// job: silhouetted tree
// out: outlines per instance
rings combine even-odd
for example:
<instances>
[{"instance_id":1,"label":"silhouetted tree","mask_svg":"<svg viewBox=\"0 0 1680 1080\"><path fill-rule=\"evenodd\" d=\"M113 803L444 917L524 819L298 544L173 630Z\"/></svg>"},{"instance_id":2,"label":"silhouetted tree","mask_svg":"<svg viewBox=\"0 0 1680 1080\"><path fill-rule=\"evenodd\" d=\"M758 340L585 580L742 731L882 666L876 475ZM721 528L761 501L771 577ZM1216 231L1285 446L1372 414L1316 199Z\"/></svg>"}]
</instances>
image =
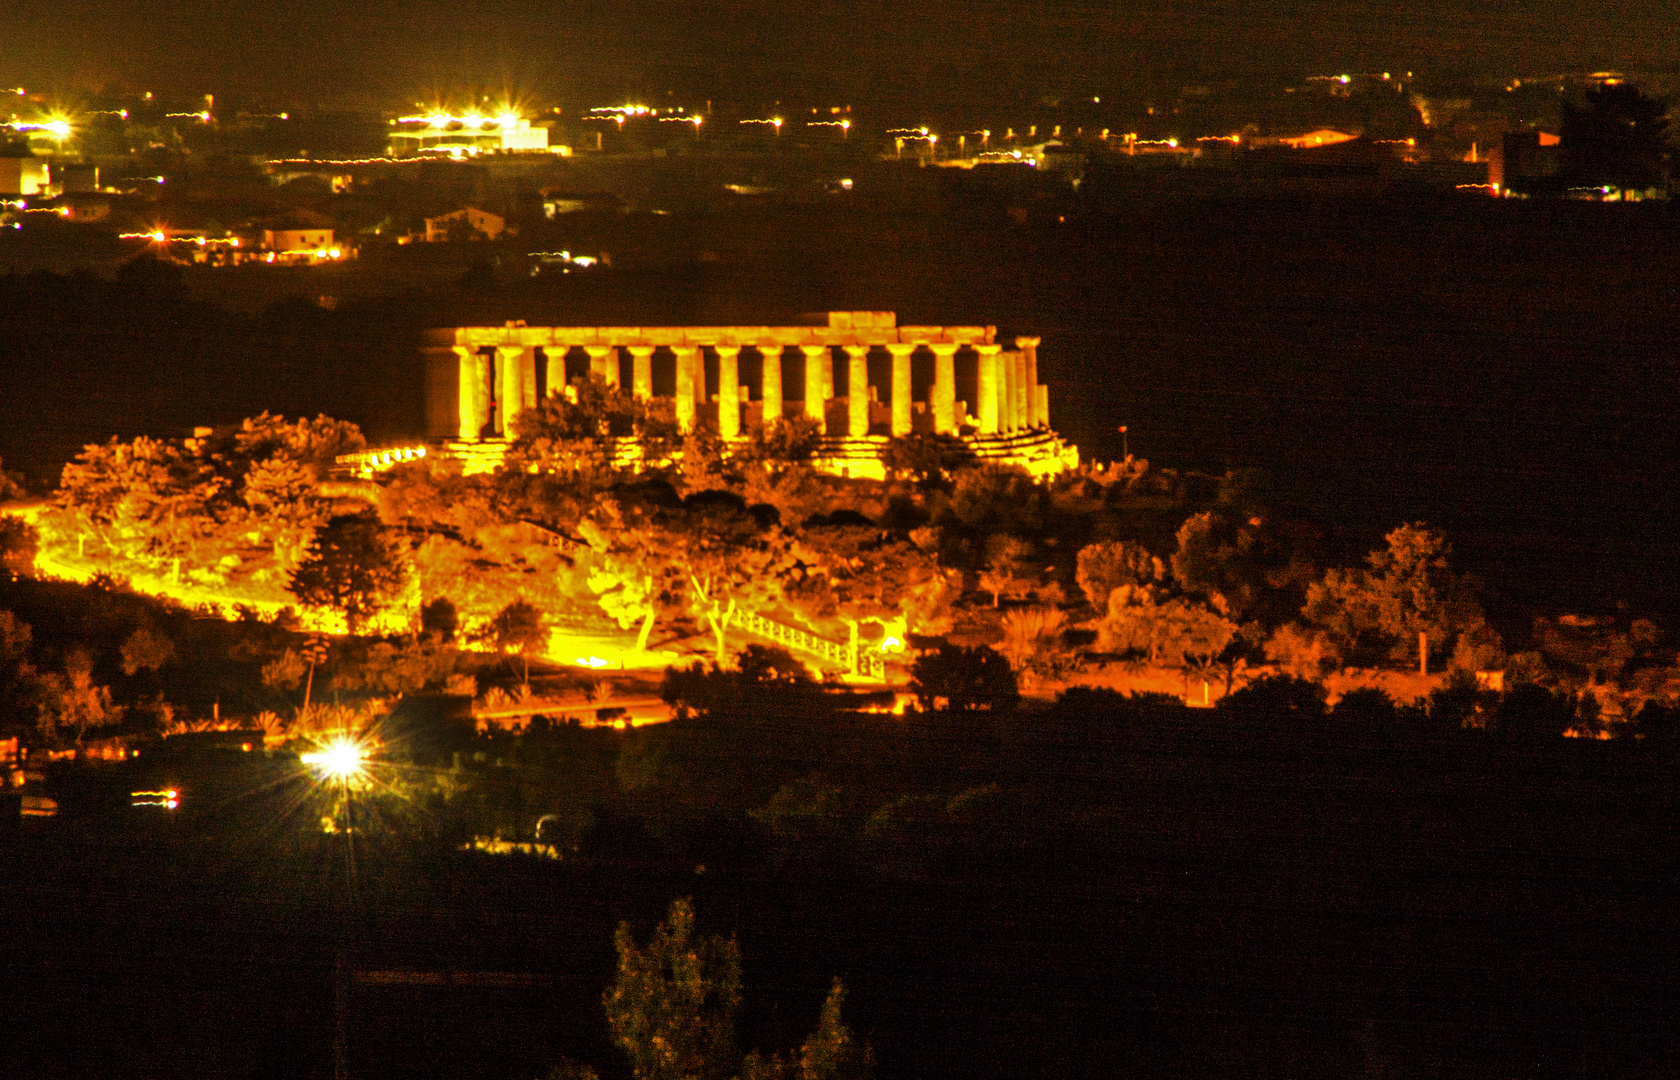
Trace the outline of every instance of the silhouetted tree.
<instances>
[{"instance_id":1,"label":"silhouetted tree","mask_svg":"<svg viewBox=\"0 0 1680 1080\"><path fill-rule=\"evenodd\" d=\"M524 668L523 682L529 686L529 661L531 654L539 652L546 646L548 633L542 612L533 605L521 599L503 608L491 621L487 629L487 637L502 653L521 656Z\"/></svg>"},{"instance_id":2,"label":"silhouetted tree","mask_svg":"<svg viewBox=\"0 0 1680 1080\"><path fill-rule=\"evenodd\" d=\"M1383 690L1375 687L1362 687L1347 691L1330 711L1330 719L1337 729L1359 734L1379 734L1392 732L1397 722L1397 714L1394 702Z\"/></svg>"},{"instance_id":3,"label":"silhouetted tree","mask_svg":"<svg viewBox=\"0 0 1680 1080\"><path fill-rule=\"evenodd\" d=\"M1680 709L1651 700L1645 703L1634 717L1630 733L1651 745L1673 748L1680 745Z\"/></svg>"},{"instance_id":4,"label":"silhouetted tree","mask_svg":"<svg viewBox=\"0 0 1680 1080\"><path fill-rule=\"evenodd\" d=\"M1316 724L1325 718L1326 689L1319 684L1288 675L1271 675L1256 680L1219 701L1219 707L1245 718L1291 725Z\"/></svg>"},{"instance_id":5,"label":"silhouetted tree","mask_svg":"<svg viewBox=\"0 0 1680 1080\"><path fill-rule=\"evenodd\" d=\"M397 598L408 576L405 561L376 518L368 515L334 517L318 530L309 554L291 576L291 591L301 602L331 608L344 614L350 631L360 631L366 620Z\"/></svg>"},{"instance_id":6,"label":"silhouetted tree","mask_svg":"<svg viewBox=\"0 0 1680 1080\"><path fill-rule=\"evenodd\" d=\"M1576 722L1577 702L1573 695L1565 691L1556 691L1534 684L1524 684L1513 688L1503 695L1490 726L1507 741L1522 744L1544 743L1558 739Z\"/></svg>"},{"instance_id":7,"label":"silhouetted tree","mask_svg":"<svg viewBox=\"0 0 1680 1080\"><path fill-rule=\"evenodd\" d=\"M453 639L459 624L458 613L454 604L447 597L439 597L422 606L420 614L422 632L436 635L440 640L447 641Z\"/></svg>"},{"instance_id":8,"label":"silhouetted tree","mask_svg":"<svg viewBox=\"0 0 1680 1080\"><path fill-rule=\"evenodd\" d=\"M1610 186L1626 189L1644 189L1665 184L1673 151L1666 137L1669 126L1666 100L1648 97L1632 84L1621 83L1588 89L1579 104L1563 101L1559 144L1560 170L1571 186Z\"/></svg>"},{"instance_id":9,"label":"silhouetted tree","mask_svg":"<svg viewBox=\"0 0 1680 1080\"><path fill-rule=\"evenodd\" d=\"M936 708L942 699L946 708L956 711L990 710L995 712L1013 707L1019 698L1017 678L1005 657L985 645L970 647L945 645L921 655L911 667L911 687L926 707Z\"/></svg>"}]
</instances>

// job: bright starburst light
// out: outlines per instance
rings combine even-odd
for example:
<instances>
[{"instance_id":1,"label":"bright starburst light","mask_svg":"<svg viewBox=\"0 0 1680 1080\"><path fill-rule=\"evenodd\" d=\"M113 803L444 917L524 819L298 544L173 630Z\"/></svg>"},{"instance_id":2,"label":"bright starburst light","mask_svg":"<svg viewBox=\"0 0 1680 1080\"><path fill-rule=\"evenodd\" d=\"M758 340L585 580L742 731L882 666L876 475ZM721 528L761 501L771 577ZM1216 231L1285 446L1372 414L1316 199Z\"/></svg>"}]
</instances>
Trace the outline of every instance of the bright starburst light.
<instances>
[{"instance_id":1,"label":"bright starburst light","mask_svg":"<svg viewBox=\"0 0 1680 1080\"><path fill-rule=\"evenodd\" d=\"M367 757L365 747L358 741L346 735L338 735L330 739L317 751L301 754L301 761L315 769L324 779L347 781L364 773Z\"/></svg>"}]
</instances>

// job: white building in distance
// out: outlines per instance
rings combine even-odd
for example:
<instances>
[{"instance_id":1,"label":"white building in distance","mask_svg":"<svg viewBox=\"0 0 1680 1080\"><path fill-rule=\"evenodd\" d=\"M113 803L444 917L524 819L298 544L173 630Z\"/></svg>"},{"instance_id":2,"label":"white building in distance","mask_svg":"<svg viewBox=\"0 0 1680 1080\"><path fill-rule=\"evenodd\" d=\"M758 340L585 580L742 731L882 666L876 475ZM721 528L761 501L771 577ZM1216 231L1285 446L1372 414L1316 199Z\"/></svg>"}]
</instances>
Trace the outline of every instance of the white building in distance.
<instances>
[{"instance_id":1,"label":"white building in distance","mask_svg":"<svg viewBox=\"0 0 1680 1080\"><path fill-rule=\"evenodd\" d=\"M509 114L493 117L474 115L435 115L404 117L391 121L388 152L392 157L411 157L420 155L475 156L481 153L512 152L548 152L549 128L533 125L529 120Z\"/></svg>"}]
</instances>

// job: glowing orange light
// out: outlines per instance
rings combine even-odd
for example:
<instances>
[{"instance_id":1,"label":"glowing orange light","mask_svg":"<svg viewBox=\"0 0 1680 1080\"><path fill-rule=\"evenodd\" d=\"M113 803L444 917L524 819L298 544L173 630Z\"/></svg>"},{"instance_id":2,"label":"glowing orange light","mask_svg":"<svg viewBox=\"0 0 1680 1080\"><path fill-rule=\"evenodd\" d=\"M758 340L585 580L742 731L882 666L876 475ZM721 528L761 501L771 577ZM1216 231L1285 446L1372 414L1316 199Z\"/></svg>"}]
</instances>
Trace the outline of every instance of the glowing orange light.
<instances>
[{"instance_id":1,"label":"glowing orange light","mask_svg":"<svg viewBox=\"0 0 1680 1080\"><path fill-rule=\"evenodd\" d=\"M341 734L330 739L320 750L299 755L304 764L314 767L325 779L347 780L359 775L364 771L366 760L366 751L361 743L347 735Z\"/></svg>"}]
</instances>

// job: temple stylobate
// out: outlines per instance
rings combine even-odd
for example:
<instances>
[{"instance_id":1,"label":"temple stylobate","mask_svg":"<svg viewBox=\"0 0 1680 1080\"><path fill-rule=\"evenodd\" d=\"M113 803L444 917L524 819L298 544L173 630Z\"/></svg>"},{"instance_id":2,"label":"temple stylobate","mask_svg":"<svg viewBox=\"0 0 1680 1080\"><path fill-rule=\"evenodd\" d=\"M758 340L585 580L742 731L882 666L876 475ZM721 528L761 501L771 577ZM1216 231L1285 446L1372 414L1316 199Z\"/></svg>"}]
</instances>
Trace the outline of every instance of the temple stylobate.
<instances>
[{"instance_id":1,"label":"temple stylobate","mask_svg":"<svg viewBox=\"0 0 1680 1080\"><path fill-rule=\"evenodd\" d=\"M495 467L519 412L587 377L598 376L610 385L629 387L637 399L670 398L680 431L708 428L729 441L799 414L813 419L823 434L817 465L840 475L882 477L881 452L890 438L923 433L959 438L975 457L1017 463L1042 476L1077 464L1077 450L1062 443L1049 426L1048 389L1038 383L1037 337L1016 337L1007 349L990 326L899 326L893 312L828 312L826 324L777 326L535 327L516 322L494 327L461 327L431 331L425 344L427 435L474 471Z\"/></svg>"}]
</instances>

